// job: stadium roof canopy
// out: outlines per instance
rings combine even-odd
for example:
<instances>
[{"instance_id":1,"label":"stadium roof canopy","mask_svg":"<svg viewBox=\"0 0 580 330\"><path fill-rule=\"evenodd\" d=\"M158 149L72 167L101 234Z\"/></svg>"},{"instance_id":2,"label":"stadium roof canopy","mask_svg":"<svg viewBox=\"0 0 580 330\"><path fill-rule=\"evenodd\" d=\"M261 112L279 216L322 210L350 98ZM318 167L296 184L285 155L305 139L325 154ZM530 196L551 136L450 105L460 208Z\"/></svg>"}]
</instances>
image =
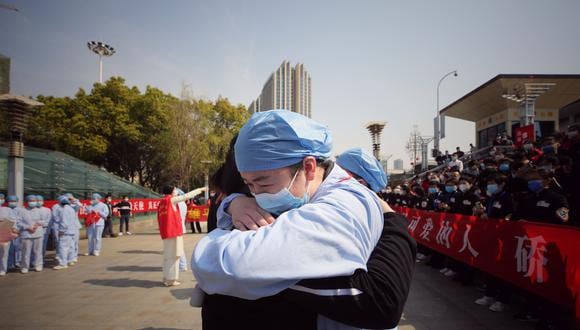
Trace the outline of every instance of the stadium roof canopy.
<instances>
[{"instance_id":1,"label":"stadium roof canopy","mask_svg":"<svg viewBox=\"0 0 580 330\"><path fill-rule=\"evenodd\" d=\"M510 108L520 108L515 96L524 91L526 85L533 86L550 86L547 90L538 96L535 106L538 109L559 109L580 100L580 75L572 74L500 74L480 86L440 111L442 115L474 122Z\"/></svg>"}]
</instances>

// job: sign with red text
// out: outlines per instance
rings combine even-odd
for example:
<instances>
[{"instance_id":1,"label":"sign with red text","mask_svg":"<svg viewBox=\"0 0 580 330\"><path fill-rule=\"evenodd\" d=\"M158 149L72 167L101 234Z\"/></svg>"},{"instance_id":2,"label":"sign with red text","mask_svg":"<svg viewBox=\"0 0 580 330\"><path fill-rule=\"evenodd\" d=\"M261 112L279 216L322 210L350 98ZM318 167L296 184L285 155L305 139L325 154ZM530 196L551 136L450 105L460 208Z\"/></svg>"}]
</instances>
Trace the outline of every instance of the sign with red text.
<instances>
[{"instance_id":1,"label":"sign with red text","mask_svg":"<svg viewBox=\"0 0 580 330\"><path fill-rule=\"evenodd\" d=\"M203 222L207 221L209 212L209 207L208 205L204 205L200 206L192 204L188 204L187 212L186 217L186 222Z\"/></svg>"},{"instance_id":2,"label":"sign with red text","mask_svg":"<svg viewBox=\"0 0 580 330\"><path fill-rule=\"evenodd\" d=\"M150 198L146 199L130 199L129 201L131 205L131 213L133 214L151 212L157 212L160 200L156 198ZM80 200L81 207L78 209L79 217L84 218L86 217L87 208L90 204L90 200ZM49 201L45 201L44 206L50 208L58 201L51 200ZM113 216L119 216L119 211L117 208L113 208ZM114 200L110 203L113 207L117 204L123 200Z\"/></svg>"},{"instance_id":3,"label":"sign with red text","mask_svg":"<svg viewBox=\"0 0 580 330\"><path fill-rule=\"evenodd\" d=\"M536 141L535 140L535 135L534 124L526 126L520 127L518 127L514 129L514 145L518 147L521 147L526 140L532 142Z\"/></svg>"},{"instance_id":4,"label":"sign with red text","mask_svg":"<svg viewBox=\"0 0 580 330\"><path fill-rule=\"evenodd\" d=\"M395 207L396 211L406 216L409 221L408 230L417 242L429 248L540 296L571 309L580 308L577 299L580 294L580 254L577 247L580 236L580 230L573 227L521 221L510 221L495 219L483 219L473 216L425 211L409 208ZM580 309L577 309L577 317L580 316Z\"/></svg>"}]
</instances>

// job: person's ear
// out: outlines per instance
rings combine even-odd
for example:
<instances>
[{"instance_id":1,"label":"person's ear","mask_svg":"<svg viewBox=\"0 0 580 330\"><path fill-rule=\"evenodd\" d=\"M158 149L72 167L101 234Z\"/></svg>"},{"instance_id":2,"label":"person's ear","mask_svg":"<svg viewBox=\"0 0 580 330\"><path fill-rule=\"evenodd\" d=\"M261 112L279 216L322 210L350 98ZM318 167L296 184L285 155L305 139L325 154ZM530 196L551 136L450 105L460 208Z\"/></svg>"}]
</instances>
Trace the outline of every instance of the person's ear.
<instances>
[{"instance_id":1,"label":"person's ear","mask_svg":"<svg viewBox=\"0 0 580 330\"><path fill-rule=\"evenodd\" d=\"M314 180L317 168L316 159L311 156L307 156L303 161L303 166L307 182L308 181L310 181Z\"/></svg>"}]
</instances>

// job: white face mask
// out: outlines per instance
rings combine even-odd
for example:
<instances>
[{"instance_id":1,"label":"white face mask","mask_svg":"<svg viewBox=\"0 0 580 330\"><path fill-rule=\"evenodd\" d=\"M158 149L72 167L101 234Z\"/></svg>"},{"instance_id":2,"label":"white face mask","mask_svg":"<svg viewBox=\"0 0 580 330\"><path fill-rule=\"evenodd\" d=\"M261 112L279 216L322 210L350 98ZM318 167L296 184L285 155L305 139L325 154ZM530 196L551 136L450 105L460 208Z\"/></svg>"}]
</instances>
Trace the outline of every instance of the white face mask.
<instances>
[{"instance_id":1,"label":"white face mask","mask_svg":"<svg viewBox=\"0 0 580 330\"><path fill-rule=\"evenodd\" d=\"M469 190L470 186L469 188L469 185L465 184L459 184L459 189L461 192L465 192L465 191Z\"/></svg>"}]
</instances>

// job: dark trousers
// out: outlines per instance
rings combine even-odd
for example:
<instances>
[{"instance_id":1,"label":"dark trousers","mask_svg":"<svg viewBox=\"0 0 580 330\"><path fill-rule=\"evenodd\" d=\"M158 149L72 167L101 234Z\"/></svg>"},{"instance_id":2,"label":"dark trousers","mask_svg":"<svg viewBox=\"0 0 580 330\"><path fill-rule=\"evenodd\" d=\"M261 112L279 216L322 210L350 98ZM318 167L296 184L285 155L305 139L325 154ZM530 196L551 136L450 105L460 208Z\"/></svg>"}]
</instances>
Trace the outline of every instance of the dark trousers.
<instances>
[{"instance_id":1,"label":"dark trousers","mask_svg":"<svg viewBox=\"0 0 580 330\"><path fill-rule=\"evenodd\" d=\"M202 233L202 231L200 223L196 221L192 221L194 222L190 222L192 233L196 233L196 231L194 227L194 223L195 224L195 228L196 226L198 232L201 233Z\"/></svg>"},{"instance_id":2,"label":"dark trousers","mask_svg":"<svg viewBox=\"0 0 580 330\"><path fill-rule=\"evenodd\" d=\"M113 237L114 235L113 229L112 226L112 220L111 218L107 218L105 221L105 225L103 230L102 237Z\"/></svg>"},{"instance_id":3,"label":"dark trousers","mask_svg":"<svg viewBox=\"0 0 580 330\"><path fill-rule=\"evenodd\" d=\"M511 296L512 291L510 285L490 275L486 275L485 281L486 287L485 296L492 297L496 298L499 301L506 304L509 304Z\"/></svg>"},{"instance_id":4,"label":"dark trousers","mask_svg":"<svg viewBox=\"0 0 580 330\"><path fill-rule=\"evenodd\" d=\"M123 232L123 224L125 224L125 232L129 232L129 215L121 215L120 218L119 231L122 232Z\"/></svg>"}]
</instances>

